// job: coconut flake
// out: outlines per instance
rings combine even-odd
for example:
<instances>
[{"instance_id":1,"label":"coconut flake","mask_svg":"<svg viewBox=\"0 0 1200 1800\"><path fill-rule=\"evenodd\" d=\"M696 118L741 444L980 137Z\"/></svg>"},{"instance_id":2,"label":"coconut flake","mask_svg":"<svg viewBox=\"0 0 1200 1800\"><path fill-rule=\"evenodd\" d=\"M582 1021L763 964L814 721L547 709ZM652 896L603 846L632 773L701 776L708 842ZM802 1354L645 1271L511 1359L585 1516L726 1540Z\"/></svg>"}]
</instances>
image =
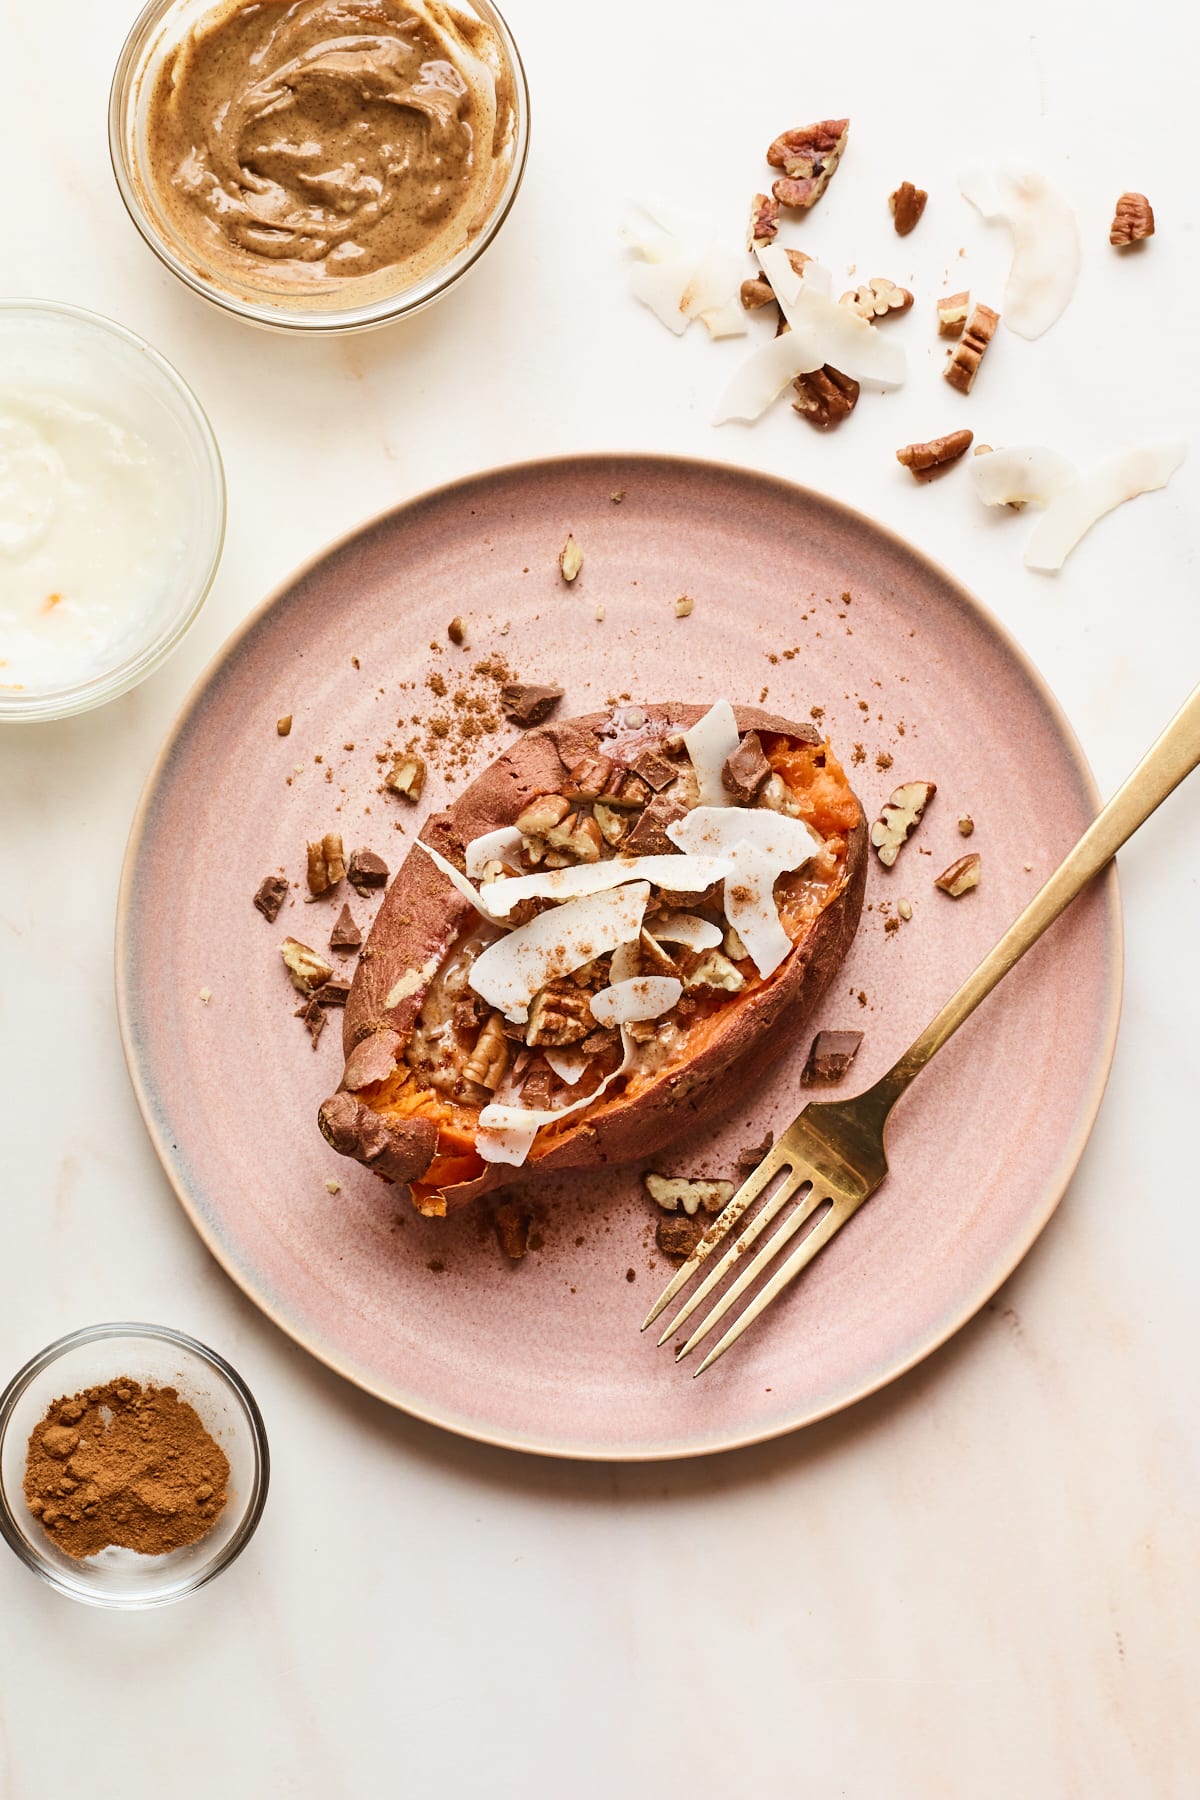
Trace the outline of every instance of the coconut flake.
<instances>
[{"instance_id":1,"label":"coconut flake","mask_svg":"<svg viewBox=\"0 0 1200 1800\"><path fill-rule=\"evenodd\" d=\"M613 952L610 960L609 973L610 984L615 985L637 976L640 969L640 957L638 940L634 939L618 946Z\"/></svg>"},{"instance_id":2,"label":"coconut flake","mask_svg":"<svg viewBox=\"0 0 1200 1800\"><path fill-rule=\"evenodd\" d=\"M701 804L711 808L723 808L732 805L734 797L725 789L722 773L726 759L738 750L740 740L734 712L729 702L721 698L684 735L684 742L697 777Z\"/></svg>"},{"instance_id":3,"label":"coconut flake","mask_svg":"<svg viewBox=\"0 0 1200 1800\"><path fill-rule=\"evenodd\" d=\"M522 833L514 827L502 827L472 840L465 849L466 875L474 881L481 878L488 863L496 859L510 866L519 866L518 855L524 843Z\"/></svg>"},{"instance_id":4,"label":"coconut flake","mask_svg":"<svg viewBox=\"0 0 1200 1800\"><path fill-rule=\"evenodd\" d=\"M603 1028L655 1019L670 1011L678 1002L683 992L681 982L673 977L649 976L622 980L594 994L590 1003L593 1016Z\"/></svg>"},{"instance_id":5,"label":"coconut flake","mask_svg":"<svg viewBox=\"0 0 1200 1800\"><path fill-rule=\"evenodd\" d=\"M491 1103L481 1111L475 1147L483 1160L520 1166L525 1162L541 1126L554 1123L591 1105L601 1097L613 1081L627 1072L632 1063L637 1046L623 1033L624 1054L621 1064L599 1083L596 1089L565 1107L556 1110L534 1109Z\"/></svg>"},{"instance_id":6,"label":"coconut flake","mask_svg":"<svg viewBox=\"0 0 1200 1800\"><path fill-rule=\"evenodd\" d=\"M745 844L774 861L779 873L799 869L823 848L823 840L802 820L764 808L716 808L700 805L665 829L668 838L689 854L733 857L739 844Z\"/></svg>"},{"instance_id":7,"label":"coconut flake","mask_svg":"<svg viewBox=\"0 0 1200 1800\"><path fill-rule=\"evenodd\" d=\"M1128 450L1087 471L1055 498L1035 527L1025 553L1025 564L1032 569L1049 572L1061 569L1067 557L1095 522L1118 505L1143 493L1163 488L1185 459L1187 444L1181 437L1158 445Z\"/></svg>"},{"instance_id":8,"label":"coconut flake","mask_svg":"<svg viewBox=\"0 0 1200 1800\"><path fill-rule=\"evenodd\" d=\"M1065 198L1035 171L1000 168L994 172L974 171L960 179L960 191L986 220L1006 223L1013 237L1013 256L1004 296L1002 315L1008 327L1029 340L1039 337L1062 315L1074 292L1081 260L1079 231L1074 212Z\"/></svg>"},{"instance_id":9,"label":"coconut flake","mask_svg":"<svg viewBox=\"0 0 1200 1800\"><path fill-rule=\"evenodd\" d=\"M634 294L676 335L682 335L694 318L700 318L714 337L743 334L747 329L745 314L737 299L741 266L736 258L717 244L715 226L659 206L643 205L642 210L651 225L632 220L620 235L643 260L631 275Z\"/></svg>"},{"instance_id":10,"label":"coconut flake","mask_svg":"<svg viewBox=\"0 0 1200 1800\"><path fill-rule=\"evenodd\" d=\"M580 1048L568 1048L558 1049L543 1049L544 1059L553 1072L568 1086L576 1086L588 1066L590 1059Z\"/></svg>"},{"instance_id":11,"label":"coconut flake","mask_svg":"<svg viewBox=\"0 0 1200 1800\"><path fill-rule=\"evenodd\" d=\"M692 950L701 951L718 947L722 941L723 933L717 925L696 915L685 913L663 913L653 917L645 928L654 941L681 944Z\"/></svg>"},{"instance_id":12,"label":"coconut flake","mask_svg":"<svg viewBox=\"0 0 1200 1800\"><path fill-rule=\"evenodd\" d=\"M512 1022L525 1022L533 997L547 984L638 936L650 891L649 883L643 880L574 900L539 915L484 950L473 963L468 980L471 988ZM510 882L490 885L508 887L518 885Z\"/></svg>"},{"instance_id":13,"label":"coconut flake","mask_svg":"<svg viewBox=\"0 0 1200 1800\"><path fill-rule=\"evenodd\" d=\"M1077 478L1077 472L1070 462L1054 450L1039 446L1012 446L974 455L967 466L978 497L988 506L1035 504L1046 506Z\"/></svg>"},{"instance_id":14,"label":"coconut flake","mask_svg":"<svg viewBox=\"0 0 1200 1800\"><path fill-rule=\"evenodd\" d=\"M773 894L774 885L781 872L775 859L765 852L741 843L735 853L736 872L725 884L725 909L727 918L763 978L770 976L790 954L793 944L780 918Z\"/></svg>"},{"instance_id":15,"label":"coconut flake","mask_svg":"<svg viewBox=\"0 0 1200 1800\"><path fill-rule=\"evenodd\" d=\"M481 889L481 903L503 918L523 899L572 900L614 889L631 882L649 882L668 892L683 893L700 892L728 873L727 858L706 856L649 855L644 857L620 858L490 882Z\"/></svg>"},{"instance_id":16,"label":"coconut flake","mask_svg":"<svg viewBox=\"0 0 1200 1800\"><path fill-rule=\"evenodd\" d=\"M502 924L501 920L492 912L478 890L459 870L435 849L418 838L416 846L425 852L456 889L485 921L491 924Z\"/></svg>"}]
</instances>

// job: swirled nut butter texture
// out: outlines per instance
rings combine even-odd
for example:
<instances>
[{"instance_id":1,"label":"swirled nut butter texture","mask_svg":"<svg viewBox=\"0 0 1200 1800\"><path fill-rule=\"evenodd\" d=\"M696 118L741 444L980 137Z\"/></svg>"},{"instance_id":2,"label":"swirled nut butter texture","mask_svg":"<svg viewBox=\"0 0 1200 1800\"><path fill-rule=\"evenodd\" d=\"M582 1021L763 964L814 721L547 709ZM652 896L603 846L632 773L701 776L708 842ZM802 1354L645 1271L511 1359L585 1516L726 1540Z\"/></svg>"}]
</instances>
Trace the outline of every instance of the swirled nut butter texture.
<instances>
[{"instance_id":1,"label":"swirled nut butter texture","mask_svg":"<svg viewBox=\"0 0 1200 1800\"><path fill-rule=\"evenodd\" d=\"M487 223L509 170L514 132L512 83L500 44L491 27L430 0L415 5L394 0L234 0L207 14L159 66L146 112L146 152L151 183L170 227L210 282L302 300L361 282L363 292L399 292L453 259Z\"/></svg>"}]
</instances>

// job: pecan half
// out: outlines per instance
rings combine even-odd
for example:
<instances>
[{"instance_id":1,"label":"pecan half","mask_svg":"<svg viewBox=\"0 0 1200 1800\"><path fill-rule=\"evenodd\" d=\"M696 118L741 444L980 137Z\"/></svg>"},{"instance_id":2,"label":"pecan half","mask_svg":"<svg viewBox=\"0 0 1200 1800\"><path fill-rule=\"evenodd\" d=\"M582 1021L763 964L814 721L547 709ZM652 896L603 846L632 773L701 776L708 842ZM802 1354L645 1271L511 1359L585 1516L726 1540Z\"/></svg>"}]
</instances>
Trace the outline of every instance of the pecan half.
<instances>
[{"instance_id":1,"label":"pecan half","mask_svg":"<svg viewBox=\"0 0 1200 1800\"><path fill-rule=\"evenodd\" d=\"M818 121L780 134L771 144L767 152L767 161L772 166L785 172L773 185L772 194L781 205L803 210L811 208L821 196L835 171L846 144L849 127L849 119Z\"/></svg>"},{"instance_id":2,"label":"pecan half","mask_svg":"<svg viewBox=\"0 0 1200 1800\"><path fill-rule=\"evenodd\" d=\"M551 983L536 995L531 1006L524 1039L528 1045L558 1047L580 1042L591 1033L595 1025L587 994L574 986L563 983Z\"/></svg>"},{"instance_id":3,"label":"pecan half","mask_svg":"<svg viewBox=\"0 0 1200 1800\"><path fill-rule=\"evenodd\" d=\"M918 188L906 179L889 197L889 205L896 233L901 236L906 236L913 230L923 214L928 198L927 191Z\"/></svg>"},{"instance_id":4,"label":"pecan half","mask_svg":"<svg viewBox=\"0 0 1200 1800\"><path fill-rule=\"evenodd\" d=\"M952 898L957 898L979 885L981 870L981 856L977 853L971 853L954 862L935 879L934 885Z\"/></svg>"},{"instance_id":5,"label":"pecan half","mask_svg":"<svg viewBox=\"0 0 1200 1800\"><path fill-rule=\"evenodd\" d=\"M508 1067L509 1049L503 1026L503 1017L498 1013L492 1013L480 1031L473 1051L464 1070L465 1079L491 1091L497 1088Z\"/></svg>"},{"instance_id":6,"label":"pecan half","mask_svg":"<svg viewBox=\"0 0 1200 1800\"><path fill-rule=\"evenodd\" d=\"M821 369L797 376L792 385L798 397L792 408L819 429L826 429L838 425L855 409L861 385L828 364Z\"/></svg>"},{"instance_id":7,"label":"pecan half","mask_svg":"<svg viewBox=\"0 0 1200 1800\"><path fill-rule=\"evenodd\" d=\"M1145 195L1126 191L1118 199L1109 235L1110 244L1119 248L1125 248L1149 238L1155 233L1155 222L1153 210Z\"/></svg>"},{"instance_id":8,"label":"pecan half","mask_svg":"<svg viewBox=\"0 0 1200 1800\"><path fill-rule=\"evenodd\" d=\"M970 311L970 291L961 291L938 300L937 306L938 334L944 337L957 337L961 335Z\"/></svg>"},{"instance_id":9,"label":"pecan half","mask_svg":"<svg viewBox=\"0 0 1200 1800\"><path fill-rule=\"evenodd\" d=\"M970 393L984 355L999 323L1000 314L979 302L974 308L957 347L943 370L944 377L953 388L964 394Z\"/></svg>"},{"instance_id":10,"label":"pecan half","mask_svg":"<svg viewBox=\"0 0 1200 1800\"><path fill-rule=\"evenodd\" d=\"M869 321L907 311L913 304L913 294L883 277L876 277L854 290L849 290L840 297L840 304L849 306L861 316Z\"/></svg>"},{"instance_id":11,"label":"pecan half","mask_svg":"<svg viewBox=\"0 0 1200 1800\"><path fill-rule=\"evenodd\" d=\"M894 864L899 852L919 823L925 809L936 792L936 784L925 781L914 781L902 785L893 791L880 816L871 826L870 841L883 864L888 867Z\"/></svg>"},{"instance_id":12,"label":"pecan half","mask_svg":"<svg viewBox=\"0 0 1200 1800\"><path fill-rule=\"evenodd\" d=\"M310 892L315 898L337 887L346 874L343 845L340 834L328 833L318 840L307 844L307 884Z\"/></svg>"},{"instance_id":13,"label":"pecan half","mask_svg":"<svg viewBox=\"0 0 1200 1800\"><path fill-rule=\"evenodd\" d=\"M966 428L924 443L914 443L897 450L896 458L916 476L939 467L947 465L962 456L971 445L974 433Z\"/></svg>"}]
</instances>

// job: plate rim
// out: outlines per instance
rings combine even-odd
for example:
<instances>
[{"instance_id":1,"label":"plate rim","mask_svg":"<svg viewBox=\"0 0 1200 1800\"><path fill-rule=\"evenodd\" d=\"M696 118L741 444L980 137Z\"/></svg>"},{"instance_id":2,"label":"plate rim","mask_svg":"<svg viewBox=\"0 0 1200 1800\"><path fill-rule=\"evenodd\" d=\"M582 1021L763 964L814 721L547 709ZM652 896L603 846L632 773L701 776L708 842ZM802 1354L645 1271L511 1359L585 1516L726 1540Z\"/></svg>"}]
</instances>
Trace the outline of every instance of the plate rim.
<instances>
[{"instance_id":1,"label":"plate rim","mask_svg":"<svg viewBox=\"0 0 1200 1800\"><path fill-rule=\"evenodd\" d=\"M443 503L501 479L625 465L657 470L698 471L764 484L840 515L853 530L867 529L928 568L1016 664L1041 701L1078 770L1095 813L1102 799L1088 759L1055 692L1023 646L999 617L942 563L886 524L822 490L754 466L668 452L592 450L524 459L476 470L417 493L355 524L289 572L228 634L189 687L170 724L143 783L131 821L121 869L114 929L114 979L118 1025L126 1068L143 1126L178 1203L209 1254L258 1311L294 1343L353 1386L421 1423L494 1448L573 1462L644 1464L689 1460L768 1443L838 1414L893 1383L938 1351L982 1309L1026 1257L1067 1193L1094 1128L1112 1068L1123 1001L1125 958L1123 908L1115 860L1101 878L1111 907L1111 968L1104 1030L1091 1087L1077 1125L1058 1158L1058 1172L1027 1228L988 1274L984 1289L972 1293L901 1361L867 1375L853 1389L820 1406L767 1426L686 1445L667 1442L641 1446L583 1445L498 1429L434 1406L376 1380L323 1345L308 1340L222 1248L193 1203L160 1132L135 1049L125 954L138 861L157 787L183 735L203 702L206 690L260 622L323 564L341 555L360 538L426 506Z\"/></svg>"}]
</instances>

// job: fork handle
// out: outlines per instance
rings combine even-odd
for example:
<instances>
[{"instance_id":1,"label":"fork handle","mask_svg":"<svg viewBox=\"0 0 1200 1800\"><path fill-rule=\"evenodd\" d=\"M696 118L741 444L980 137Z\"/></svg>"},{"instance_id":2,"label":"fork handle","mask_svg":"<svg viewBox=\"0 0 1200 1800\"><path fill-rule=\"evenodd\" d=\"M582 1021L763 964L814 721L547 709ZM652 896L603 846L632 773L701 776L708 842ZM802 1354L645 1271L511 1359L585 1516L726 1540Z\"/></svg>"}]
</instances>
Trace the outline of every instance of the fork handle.
<instances>
[{"instance_id":1,"label":"fork handle","mask_svg":"<svg viewBox=\"0 0 1200 1800\"><path fill-rule=\"evenodd\" d=\"M1172 791L1200 762L1200 690L1198 686L1159 738L1015 922L872 1092L886 1112L933 1056L999 982Z\"/></svg>"}]
</instances>

